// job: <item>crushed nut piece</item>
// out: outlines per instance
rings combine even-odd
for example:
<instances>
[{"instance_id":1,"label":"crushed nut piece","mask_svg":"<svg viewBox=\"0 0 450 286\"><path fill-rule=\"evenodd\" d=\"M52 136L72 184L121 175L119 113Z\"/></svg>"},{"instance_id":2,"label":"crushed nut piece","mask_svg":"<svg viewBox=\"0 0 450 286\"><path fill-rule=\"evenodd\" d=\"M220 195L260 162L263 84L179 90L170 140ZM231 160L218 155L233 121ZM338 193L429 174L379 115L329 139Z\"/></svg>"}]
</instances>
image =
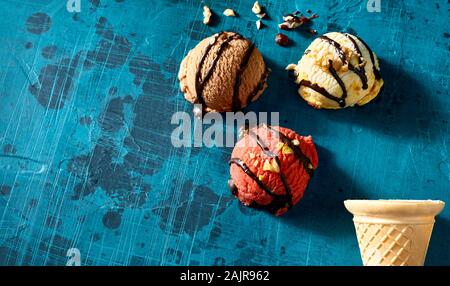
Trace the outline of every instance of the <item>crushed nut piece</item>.
<instances>
[{"instance_id":1,"label":"crushed nut piece","mask_svg":"<svg viewBox=\"0 0 450 286\"><path fill-rule=\"evenodd\" d=\"M284 143L282 142L278 142L276 146L276 150L278 151L281 150L284 145Z\"/></svg>"},{"instance_id":2,"label":"crushed nut piece","mask_svg":"<svg viewBox=\"0 0 450 286\"><path fill-rule=\"evenodd\" d=\"M259 31L262 27L263 25L263 24L261 20L257 20L259 21L256 21L256 26Z\"/></svg>"},{"instance_id":3,"label":"crushed nut piece","mask_svg":"<svg viewBox=\"0 0 450 286\"><path fill-rule=\"evenodd\" d=\"M269 161L270 160L265 160L263 166L263 171L272 171L272 166Z\"/></svg>"},{"instance_id":4,"label":"crushed nut piece","mask_svg":"<svg viewBox=\"0 0 450 286\"><path fill-rule=\"evenodd\" d=\"M263 171L268 171L278 173L280 172L280 169L278 163L277 164L276 160L272 160L272 163L269 162L269 160L265 160L263 167Z\"/></svg>"},{"instance_id":5,"label":"crushed nut piece","mask_svg":"<svg viewBox=\"0 0 450 286\"><path fill-rule=\"evenodd\" d=\"M262 11L262 9L258 1L257 1L253 4L252 11L255 14L260 14Z\"/></svg>"},{"instance_id":6,"label":"crushed nut piece","mask_svg":"<svg viewBox=\"0 0 450 286\"><path fill-rule=\"evenodd\" d=\"M257 167L259 163L258 159L257 161L256 159L253 164L254 167Z\"/></svg>"},{"instance_id":7,"label":"crushed nut piece","mask_svg":"<svg viewBox=\"0 0 450 286\"><path fill-rule=\"evenodd\" d=\"M309 169L313 169L314 168L312 164L310 163L309 162L308 167Z\"/></svg>"},{"instance_id":8,"label":"crushed nut piece","mask_svg":"<svg viewBox=\"0 0 450 286\"><path fill-rule=\"evenodd\" d=\"M258 178L261 182L264 178L264 175L259 175Z\"/></svg>"},{"instance_id":9,"label":"crushed nut piece","mask_svg":"<svg viewBox=\"0 0 450 286\"><path fill-rule=\"evenodd\" d=\"M208 6L204 6L203 9L203 14L204 20L203 18L203 23L207 25L210 24L212 15L212 13L209 7Z\"/></svg>"},{"instance_id":10,"label":"crushed nut piece","mask_svg":"<svg viewBox=\"0 0 450 286\"><path fill-rule=\"evenodd\" d=\"M235 17L236 15L234 11L234 10L227 8L229 9L224 10L223 14L228 17Z\"/></svg>"},{"instance_id":11,"label":"crushed nut piece","mask_svg":"<svg viewBox=\"0 0 450 286\"><path fill-rule=\"evenodd\" d=\"M255 158L255 154L251 152L250 151L249 156L252 160L253 159Z\"/></svg>"},{"instance_id":12,"label":"crushed nut piece","mask_svg":"<svg viewBox=\"0 0 450 286\"><path fill-rule=\"evenodd\" d=\"M296 139L295 139L291 141L295 146L297 146L301 143Z\"/></svg>"},{"instance_id":13,"label":"crushed nut piece","mask_svg":"<svg viewBox=\"0 0 450 286\"><path fill-rule=\"evenodd\" d=\"M276 160L272 160L272 167L274 172L279 173L280 171L280 169L278 164Z\"/></svg>"},{"instance_id":14,"label":"crushed nut piece","mask_svg":"<svg viewBox=\"0 0 450 286\"><path fill-rule=\"evenodd\" d=\"M282 149L282 154L292 154L293 152L293 151L288 145L284 145Z\"/></svg>"},{"instance_id":15,"label":"crushed nut piece","mask_svg":"<svg viewBox=\"0 0 450 286\"><path fill-rule=\"evenodd\" d=\"M311 19L314 19L318 17L317 13L310 16L311 17L297 16L299 13L297 10L296 12L283 16L283 23L279 24L279 28L283 30L292 30L306 23L310 22ZM313 29L309 32L314 31Z\"/></svg>"},{"instance_id":16,"label":"crushed nut piece","mask_svg":"<svg viewBox=\"0 0 450 286\"><path fill-rule=\"evenodd\" d=\"M291 63L292 64L290 64L287 66L286 66L285 70L290 71L291 71L296 69L296 65Z\"/></svg>"},{"instance_id":17,"label":"crushed nut piece","mask_svg":"<svg viewBox=\"0 0 450 286\"><path fill-rule=\"evenodd\" d=\"M258 13L260 14L256 14L257 17L261 19L265 18L267 14L265 13Z\"/></svg>"}]
</instances>

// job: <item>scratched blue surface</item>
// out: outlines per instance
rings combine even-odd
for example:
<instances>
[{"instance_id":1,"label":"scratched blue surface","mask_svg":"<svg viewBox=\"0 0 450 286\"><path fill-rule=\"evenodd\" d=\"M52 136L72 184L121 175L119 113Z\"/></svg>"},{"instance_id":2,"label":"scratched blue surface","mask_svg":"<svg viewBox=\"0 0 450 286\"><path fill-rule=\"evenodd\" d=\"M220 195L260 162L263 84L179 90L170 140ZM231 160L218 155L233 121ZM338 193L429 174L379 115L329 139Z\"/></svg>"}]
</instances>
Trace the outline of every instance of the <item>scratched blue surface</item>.
<instances>
[{"instance_id":1,"label":"scratched blue surface","mask_svg":"<svg viewBox=\"0 0 450 286\"><path fill-rule=\"evenodd\" d=\"M253 1L130 1L81 0L81 13L66 12L65 0L17 1L1 0L0 16L0 265L66 265L68 248L79 248L83 265L362 265L351 217L343 207L343 200L353 198L441 199L450 204L450 180L449 1L405 1L383 0L381 13L368 13L365 1L260 1L271 16L263 30L257 31L251 9ZM191 107L180 94L176 77L181 58L203 38L220 30L234 30L254 40L272 71L265 94L246 110L279 112L282 125L313 136L318 146L320 165L302 201L286 215L280 218L242 207L227 189L229 148L172 148L170 116L177 111L191 111ZM303 11L310 9L319 15L312 26L317 32L346 31L361 36L380 57L385 90L377 100L364 107L337 111L314 110L297 97L294 85L283 70L288 63L295 62L314 37L304 32L288 32L294 44L287 48L277 47L273 41L281 15L297 9ZM450 265L450 210L448 206L437 219L426 261L426 265ZM206 2L219 16L225 8L234 8L240 15L236 18L220 17L213 27L202 25L202 7Z\"/></svg>"}]
</instances>

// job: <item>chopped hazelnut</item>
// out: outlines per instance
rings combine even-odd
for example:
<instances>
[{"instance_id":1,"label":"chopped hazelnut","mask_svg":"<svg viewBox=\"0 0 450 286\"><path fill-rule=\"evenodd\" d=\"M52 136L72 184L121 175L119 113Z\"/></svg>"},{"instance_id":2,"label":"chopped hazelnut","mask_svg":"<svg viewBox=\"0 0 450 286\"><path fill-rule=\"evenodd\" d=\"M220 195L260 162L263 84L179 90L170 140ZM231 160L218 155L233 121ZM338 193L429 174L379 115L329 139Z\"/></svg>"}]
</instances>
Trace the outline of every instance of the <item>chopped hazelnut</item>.
<instances>
[{"instance_id":1,"label":"chopped hazelnut","mask_svg":"<svg viewBox=\"0 0 450 286\"><path fill-rule=\"evenodd\" d=\"M269 160L265 160L264 164L263 165L263 171L268 171L278 173L280 172L280 169L276 160L272 160L272 162L271 164Z\"/></svg>"},{"instance_id":2,"label":"chopped hazelnut","mask_svg":"<svg viewBox=\"0 0 450 286\"><path fill-rule=\"evenodd\" d=\"M301 143L296 139L295 139L291 141L295 146L297 146Z\"/></svg>"},{"instance_id":3,"label":"chopped hazelnut","mask_svg":"<svg viewBox=\"0 0 450 286\"><path fill-rule=\"evenodd\" d=\"M282 149L284 145L284 143L282 142L278 142L276 146L276 150L278 151Z\"/></svg>"},{"instance_id":4,"label":"chopped hazelnut","mask_svg":"<svg viewBox=\"0 0 450 286\"><path fill-rule=\"evenodd\" d=\"M272 160L272 165L274 172L279 173L280 171L279 165L278 164L276 160Z\"/></svg>"},{"instance_id":5,"label":"chopped hazelnut","mask_svg":"<svg viewBox=\"0 0 450 286\"><path fill-rule=\"evenodd\" d=\"M223 14L228 17L235 17L236 15L234 11L234 10L227 8L229 9L224 10Z\"/></svg>"},{"instance_id":6,"label":"chopped hazelnut","mask_svg":"<svg viewBox=\"0 0 450 286\"><path fill-rule=\"evenodd\" d=\"M256 26L259 31L261 29L263 25L261 20L257 20L259 21L256 21Z\"/></svg>"},{"instance_id":7,"label":"chopped hazelnut","mask_svg":"<svg viewBox=\"0 0 450 286\"><path fill-rule=\"evenodd\" d=\"M207 25L210 24L212 15L212 13L209 7L208 6L204 6L203 9L203 14L204 20L203 18L203 23Z\"/></svg>"},{"instance_id":8,"label":"chopped hazelnut","mask_svg":"<svg viewBox=\"0 0 450 286\"><path fill-rule=\"evenodd\" d=\"M257 1L253 4L252 11L255 14L260 14L262 11L262 9L258 1Z\"/></svg>"},{"instance_id":9,"label":"chopped hazelnut","mask_svg":"<svg viewBox=\"0 0 450 286\"><path fill-rule=\"evenodd\" d=\"M272 171L272 166L269 161L270 160L265 160L263 166L263 171Z\"/></svg>"},{"instance_id":10,"label":"chopped hazelnut","mask_svg":"<svg viewBox=\"0 0 450 286\"><path fill-rule=\"evenodd\" d=\"M293 152L293 151L288 145L284 145L282 149L282 154L292 154Z\"/></svg>"}]
</instances>

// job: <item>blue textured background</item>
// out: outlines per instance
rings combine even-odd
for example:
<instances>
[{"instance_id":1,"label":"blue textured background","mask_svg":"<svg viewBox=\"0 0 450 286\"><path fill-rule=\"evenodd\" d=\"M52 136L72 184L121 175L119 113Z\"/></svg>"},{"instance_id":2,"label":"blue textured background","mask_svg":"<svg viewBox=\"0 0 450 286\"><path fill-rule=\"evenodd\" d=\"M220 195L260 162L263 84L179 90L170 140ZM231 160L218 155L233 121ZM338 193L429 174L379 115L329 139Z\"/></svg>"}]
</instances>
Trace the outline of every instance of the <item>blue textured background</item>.
<instances>
[{"instance_id":1,"label":"blue textured background","mask_svg":"<svg viewBox=\"0 0 450 286\"><path fill-rule=\"evenodd\" d=\"M67 248L80 248L82 265L361 265L352 219L343 206L343 200L353 198L439 199L450 202L450 184L449 1L406 1L382 0L382 13L367 13L365 1L259 1L268 8L270 18L265 29L257 31L254 22L256 18L250 10L254 1L191 1L81 0L81 13L71 14L66 11L64 0L18 1L1 0L0 16L0 265L65 265ZM247 110L279 111L282 125L313 136L318 146L319 167L302 201L286 215L280 218L242 207L227 189L229 148L173 149L170 142L172 112L192 109L179 92L176 76L181 58L203 38L221 30L235 30L255 41L273 71L265 94ZM319 32L346 31L361 36L380 57L385 90L377 100L364 107L336 111L314 110L297 97L295 87L283 69L289 63L297 61L314 37L301 31L287 32L295 44L284 49L275 45L274 38L281 15L296 9L303 11L310 9L320 15L311 26ZM427 265L450 264L450 210L448 206L437 220L426 260ZM221 17L213 28L202 24L202 7L205 2L218 14L230 6L241 15L237 18Z\"/></svg>"}]
</instances>

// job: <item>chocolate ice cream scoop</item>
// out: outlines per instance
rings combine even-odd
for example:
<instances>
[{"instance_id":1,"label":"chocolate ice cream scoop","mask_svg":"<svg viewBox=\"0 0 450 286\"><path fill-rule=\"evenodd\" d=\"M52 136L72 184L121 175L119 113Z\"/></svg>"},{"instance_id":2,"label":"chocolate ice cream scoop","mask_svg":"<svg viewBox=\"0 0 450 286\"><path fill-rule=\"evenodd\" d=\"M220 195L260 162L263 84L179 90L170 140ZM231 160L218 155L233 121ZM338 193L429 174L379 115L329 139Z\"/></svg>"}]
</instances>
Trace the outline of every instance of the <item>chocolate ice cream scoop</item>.
<instances>
[{"instance_id":1,"label":"chocolate ice cream scoop","mask_svg":"<svg viewBox=\"0 0 450 286\"><path fill-rule=\"evenodd\" d=\"M294 69L296 81L299 87L298 92L311 106L318 108L337 109L357 105L363 105L374 99L379 93L383 85L377 56L361 38L348 34L333 32L321 36L314 40L306 50L303 56L297 65L289 65L287 69Z\"/></svg>"},{"instance_id":2,"label":"chocolate ice cream scoop","mask_svg":"<svg viewBox=\"0 0 450 286\"><path fill-rule=\"evenodd\" d=\"M213 111L222 112L239 110L258 98L267 86L266 82L268 76L268 72L262 56L254 44L239 34L232 32L221 32L203 40L193 49L189 52L182 62L178 76L181 90L189 102L202 105L205 112Z\"/></svg>"}]
</instances>

